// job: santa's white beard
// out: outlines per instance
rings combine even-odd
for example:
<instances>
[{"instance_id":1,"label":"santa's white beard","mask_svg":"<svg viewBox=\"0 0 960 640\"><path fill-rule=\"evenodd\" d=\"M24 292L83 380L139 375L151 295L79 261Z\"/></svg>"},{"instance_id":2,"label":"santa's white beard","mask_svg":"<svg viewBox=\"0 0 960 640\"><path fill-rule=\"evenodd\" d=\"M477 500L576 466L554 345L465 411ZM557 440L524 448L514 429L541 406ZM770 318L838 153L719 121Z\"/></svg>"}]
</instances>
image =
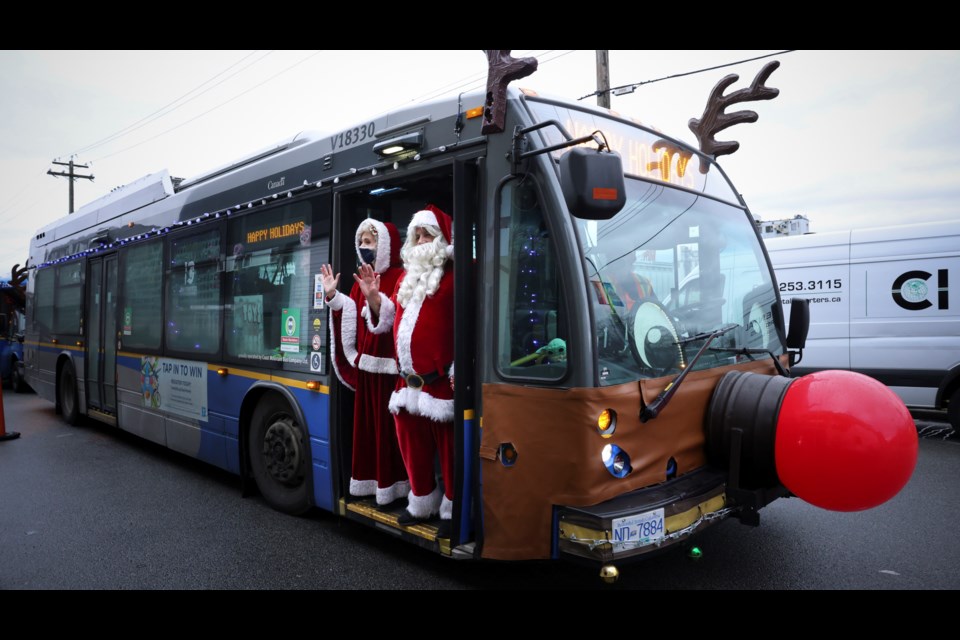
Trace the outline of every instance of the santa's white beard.
<instances>
[{"instance_id":1,"label":"santa's white beard","mask_svg":"<svg viewBox=\"0 0 960 640\"><path fill-rule=\"evenodd\" d=\"M406 274L397 293L397 299L401 306L407 307L410 302L421 303L426 297L434 294L438 289L444 270L444 265L447 259L446 252L446 243L441 236L432 242L424 244L404 247L402 254Z\"/></svg>"}]
</instances>

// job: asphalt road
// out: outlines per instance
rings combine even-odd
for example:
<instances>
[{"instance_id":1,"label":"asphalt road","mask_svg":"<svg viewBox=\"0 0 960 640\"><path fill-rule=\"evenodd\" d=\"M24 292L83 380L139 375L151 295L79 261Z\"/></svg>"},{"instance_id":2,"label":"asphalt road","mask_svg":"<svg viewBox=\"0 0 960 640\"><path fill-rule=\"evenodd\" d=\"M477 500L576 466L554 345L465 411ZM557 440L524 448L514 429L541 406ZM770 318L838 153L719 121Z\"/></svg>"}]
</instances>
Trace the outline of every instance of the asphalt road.
<instances>
[{"instance_id":1,"label":"asphalt road","mask_svg":"<svg viewBox=\"0 0 960 640\"><path fill-rule=\"evenodd\" d=\"M0 589L436 589L960 589L960 546L955 542L959 521L954 507L960 500L960 441L949 437L953 431L930 415L917 420L922 438L918 466L909 484L896 498L873 510L850 514L826 512L795 499L780 500L761 511L761 526L754 529L729 520L705 532L698 542L705 555L695 562L677 551L621 568L621 581L610 587L599 580L594 569L556 562L499 563L454 561L414 547L376 531L317 510L300 519L273 512L259 497L240 498L238 478L114 429L92 422L80 428L63 425L47 401L4 391L6 430L22 432L19 439L0 443Z\"/></svg>"}]
</instances>

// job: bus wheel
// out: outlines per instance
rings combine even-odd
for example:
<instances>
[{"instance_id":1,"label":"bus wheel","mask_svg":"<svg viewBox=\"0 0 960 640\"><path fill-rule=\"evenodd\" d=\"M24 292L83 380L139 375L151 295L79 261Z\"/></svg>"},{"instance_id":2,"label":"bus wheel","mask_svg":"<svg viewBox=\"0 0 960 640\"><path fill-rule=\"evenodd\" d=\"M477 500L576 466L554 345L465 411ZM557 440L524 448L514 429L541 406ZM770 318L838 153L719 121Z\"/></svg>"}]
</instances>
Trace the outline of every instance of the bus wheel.
<instances>
[{"instance_id":1,"label":"bus wheel","mask_svg":"<svg viewBox=\"0 0 960 640\"><path fill-rule=\"evenodd\" d=\"M28 391L28 387L23 377L19 363L13 361L12 365L11 378L11 384L12 388L15 393L25 393Z\"/></svg>"},{"instance_id":2,"label":"bus wheel","mask_svg":"<svg viewBox=\"0 0 960 640\"><path fill-rule=\"evenodd\" d=\"M76 375L72 363L68 361L64 363L60 371L58 385L58 400L61 414L65 422L70 425L78 425L80 417Z\"/></svg>"},{"instance_id":3,"label":"bus wheel","mask_svg":"<svg viewBox=\"0 0 960 640\"><path fill-rule=\"evenodd\" d=\"M250 465L256 482L263 496L270 506L279 511L294 515L304 514L310 506L306 475L309 458L309 452L303 428L297 422L286 401L274 394L268 394L261 399L252 415L249 442Z\"/></svg>"}]
</instances>

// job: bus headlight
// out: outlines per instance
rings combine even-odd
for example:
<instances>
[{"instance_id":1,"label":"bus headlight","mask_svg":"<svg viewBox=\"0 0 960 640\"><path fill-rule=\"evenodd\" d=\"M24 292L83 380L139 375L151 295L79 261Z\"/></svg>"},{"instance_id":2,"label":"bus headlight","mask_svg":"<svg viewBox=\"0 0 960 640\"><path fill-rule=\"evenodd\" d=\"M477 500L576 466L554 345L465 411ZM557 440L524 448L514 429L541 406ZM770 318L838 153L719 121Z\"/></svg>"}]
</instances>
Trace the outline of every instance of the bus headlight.
<instances>
[{"instance_id":1,"label":"bus headlight","mask_svg":"<svg viewBox=\"0 0 960 640\"><path fill-rule=\"evenodd\" d=\"M602 451L602 460L608 471L616 478L625 478L632 470L628 454L615 444L607 444Z\"/></svg>"}]
</instances>

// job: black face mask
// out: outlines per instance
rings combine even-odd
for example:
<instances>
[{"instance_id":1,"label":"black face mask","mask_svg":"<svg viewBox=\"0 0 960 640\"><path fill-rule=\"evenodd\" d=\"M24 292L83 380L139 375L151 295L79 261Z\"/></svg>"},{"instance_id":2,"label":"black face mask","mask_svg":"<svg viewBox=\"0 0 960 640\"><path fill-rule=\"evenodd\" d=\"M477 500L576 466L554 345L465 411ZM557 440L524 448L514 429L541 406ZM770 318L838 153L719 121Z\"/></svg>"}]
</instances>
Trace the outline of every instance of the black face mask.
<instances>
[{"instance_id":1,"label":"black face mask","mask_svg":"<svg viewBox=\"0 0 960 640\"><path fill-rule=\"evenodd\" d=\"M364 263L369 264L373 266L376 256L376 251L372 249L364 248L360 247L358 250L361 258Z\"/></svg>"}]
</instances>

